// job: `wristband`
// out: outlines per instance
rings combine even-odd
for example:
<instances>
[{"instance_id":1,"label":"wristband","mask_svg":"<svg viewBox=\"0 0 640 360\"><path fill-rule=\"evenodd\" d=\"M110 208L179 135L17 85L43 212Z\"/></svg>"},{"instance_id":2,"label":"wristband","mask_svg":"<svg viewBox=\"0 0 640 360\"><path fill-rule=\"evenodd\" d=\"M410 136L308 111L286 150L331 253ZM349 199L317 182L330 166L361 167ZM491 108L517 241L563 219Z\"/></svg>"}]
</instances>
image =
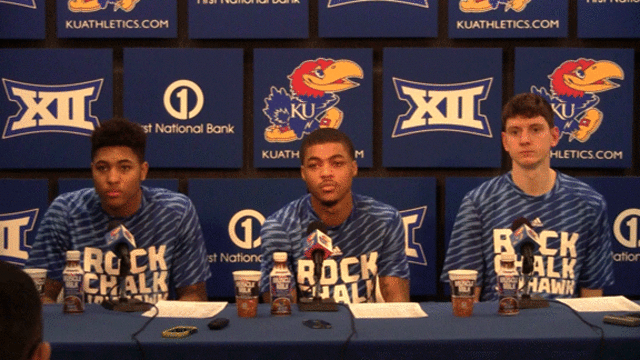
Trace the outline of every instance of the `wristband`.
<instances>
[{"instance_id":1,"label":"wristband","mask_svg":"<svg viewBox=\"0 0 640 360\"><path fill-rule=\"evenodd\" d=\"M197 327L193 326L176 326L171 328L167 329L162 332L162 337L167 338L183 338L197 332Z\"/></svg>"}]
</instances>

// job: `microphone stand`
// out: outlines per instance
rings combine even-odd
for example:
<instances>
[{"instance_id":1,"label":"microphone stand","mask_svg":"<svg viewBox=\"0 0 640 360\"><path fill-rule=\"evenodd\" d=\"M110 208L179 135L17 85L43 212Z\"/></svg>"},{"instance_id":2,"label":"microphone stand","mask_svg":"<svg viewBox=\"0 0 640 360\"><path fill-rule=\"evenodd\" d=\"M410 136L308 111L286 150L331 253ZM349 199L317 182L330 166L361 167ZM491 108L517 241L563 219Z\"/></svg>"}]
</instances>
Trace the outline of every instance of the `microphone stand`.
<instances>
[{"instance_id":1,"label":"microphone stand","mask_svg":"<svg viewBox=\"0 0 640 360\"><path fill-rule=\"evenodd\" d=\"M528 284L531 279L531 273L523 273L524 279L524 289L523 293L520 298L519 303L519 309L525 309L544 308L549 307L549 301L537 295L530 296L529 292L529 288Z\"/></svg>"},{"instance_id":2,"label":"microphone stand","mask_svg":"<svg viewBox=\"0 0 640 360\"><path fill-rule=\"evenodd\" d=\"M122 312L142 312L147 311L153 307L152 304L133 298L126 298L125 281L127 275L129 275L131 265L127 250L127 255L123 255L120 251L120 271L118 277L118 293L119 299L117 300L105 299L102 303L102 305L105 309Z\"/></svg>"},{"instance_id":3,"label":"microphone stand","mask_svg":"<svg viewBox=\"0 0 640 360\"><path fill-rule=\"evenodd\" d=\"M324 299L320 298L320 282L321 266L319 269L316 262L314 271L315 291L315 295L311 298L300 298L298 302L298 307L300 311L315 311L319 312L338 311L338 305L332 298Z\"/></svg>"}]
</instances>

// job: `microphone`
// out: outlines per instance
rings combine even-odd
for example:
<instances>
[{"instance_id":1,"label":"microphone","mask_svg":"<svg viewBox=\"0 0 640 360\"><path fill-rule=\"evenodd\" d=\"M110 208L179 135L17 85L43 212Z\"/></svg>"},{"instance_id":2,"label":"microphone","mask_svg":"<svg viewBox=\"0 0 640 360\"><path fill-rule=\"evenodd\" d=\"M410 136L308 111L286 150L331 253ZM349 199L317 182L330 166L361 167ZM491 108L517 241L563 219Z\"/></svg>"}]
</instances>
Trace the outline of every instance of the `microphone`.
<instances>
[{"instance_id":1,"label":"microphone","mask_svg":"<svg viewBox=\"0 0 640 360\"><path fill-rule=\"evenodd\" d=\"M310 223L307 229L307 233L308 235L306 240L307 244L304 253L306 258L314 260L314 278L316 278L316 282L321 278L322 266L324 260L331 256L332 252L332 239L326 235L326 226L321 222L315 221Z\"/></svg>"},{"instance_id":2,"label":"microphone","mask_svg":"<svg viewBox=\"0 0 640 360\"><path fill-rule=\"evenodd\" d=\"M520 309L539 308L550 306L547 300L535 295L532 297L529 293L529 289L528 285L533 271L534 259L533 255L535 251L539 246L538 235L532 228L531 224L525 217L520 217L515 219L511 226L512 233L510 236L510 241L515 251L520 254L522 261L522 272L524 276L524 290L519 302Z\"/></svg>"},{"instance_id":3,"label":"microphone","mask_svg":"<svg viewBox=\"0 0 640 360\"><path fill-rule=\"evenodd\" d=\"M530 222L525 217L520 217L513 221L511 228L512 232L510 236L510 240L515 252L521 255L522 263L522 272L527 275L533 272L533 254L538 246L538 234L533 230Z\"/></svg>"},{"instance_id":4,"label":"microphone","mask_svg":"<svg viewBox=\"0 0 640 360\"><path fill-rule=\"evenodd\" d=\"M111 250L117 255L120 260L120 272L119 276L124 277L129 275L131 266L130 251L136 248L135 240L132 234L128 231L124 225L111 222L109 224L110 230L105 237L106 242L109 250ZM111 228L114 224L116 227Z\"/></svg>"},{"instance_id":5,"label":"microphone","mask_svg":"<svg viewBox=\"0 0 640 360\"><path fill-rule=\"evenodd\" d=\"M315 295L312 299L302 298L299 300L298 305L300 311L338 311L337 305L333 299L322 299L320 296L320 282L324 260L331 256L332 252L332 239L326 233L326 225L319 221L315 221L310 223L307 229L307 233L306 244L304 252L305 258L313 260L314 264Z\"/></svg>"},{"instance_id":6,"label":"microphone","mask_svg":"<svg viewBox=\"0 0 640 360\"><path fill-rule=\"evenodd\" d=\"M111 220L108 225L109 232L105 236L105 241L107 245L106 249L111 250L117 255L120 261L120 269L118 277L118 281L119 299L114 301L108 298L108 293L102 303L103 307L110 310L125 312L136 312L149 310L154 305L135 299L130 299L126 297L125 290L125 279L130 274L131 264L130 251L136 248L135 238L129 230L117 220Z\"/></svg>"}]
</instances>

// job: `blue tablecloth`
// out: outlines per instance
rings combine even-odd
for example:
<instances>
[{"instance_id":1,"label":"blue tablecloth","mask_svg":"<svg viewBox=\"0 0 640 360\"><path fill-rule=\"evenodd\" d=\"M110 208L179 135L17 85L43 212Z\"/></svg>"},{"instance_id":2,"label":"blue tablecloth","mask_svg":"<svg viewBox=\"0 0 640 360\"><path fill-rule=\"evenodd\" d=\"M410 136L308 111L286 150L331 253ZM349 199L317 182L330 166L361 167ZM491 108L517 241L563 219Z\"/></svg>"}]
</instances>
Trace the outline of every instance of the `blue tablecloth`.
<instances>
[{"instance_id":1,"label":"blue tablecloth","mask_svg":"<svg viewBox=\"0 0 640 360\"><path fill-rule=\"evenodd\" d=\"M469 318L453 317L450 303L420 303L428 317L413 319L351 319L349 310L341 306L338 312L298 312L295 305L291 316L275 317L270 315L268 305L260 303L257 318L237 318L235 304L229 304L219 316L230 318L229 327L219 331L208 330L207 324L211 319L192 319L158 318L152 320L137 336L141 347L132 338L132 334L141 329L149 319L138 313L119 313L108 311L97 305L88 305L84 315L63 315L61 305L44 305L44 338L52 344L52 360L99 359L157 359L304 359L516 359L640 359L640 327L630 328L602 323L603 313L580 313L585 320L602 328L604 332L603 342L599 332L584 323L568 308L553 302L549 308L521 310L517 316L501 316L497 314L497 303L488 302L476 304L473 316ZM196 325L200 331L184 339L167 339L161 337L161 331L177 325ZM326 330L310 329L301 323L307 319L322 319L332 324L332 328Z\"/></svg>"}]
</instances>

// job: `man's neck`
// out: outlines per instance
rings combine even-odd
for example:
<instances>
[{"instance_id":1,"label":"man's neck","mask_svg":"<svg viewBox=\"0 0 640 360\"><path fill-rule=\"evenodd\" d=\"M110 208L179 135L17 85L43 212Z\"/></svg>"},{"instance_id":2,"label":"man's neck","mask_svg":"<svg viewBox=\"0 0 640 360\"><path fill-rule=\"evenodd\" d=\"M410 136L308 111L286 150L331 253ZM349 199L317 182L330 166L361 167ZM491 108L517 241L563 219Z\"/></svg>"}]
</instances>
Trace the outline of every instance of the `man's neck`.
<instances>
[{"instance_id":1,"label":"man's neck","mask_svg":"<svg viewBox=\"0 0 640 360\"><path fill-rule=\"evenodd\" d=\"M353 201L351 193L339 202L332 205L327 205L320 202L315 198L311 196L311 203L313 208L318 215L321 221L327 226L332 227L342 224L349 216L353 207Z\"/></svg>"},{"instance_id":2,"label":"man's neck","mask_svg":"<svg viewBox=\"0 0 640 360\"><path fill-rule=\"evenodd\" d=\"M514 182L519 188L527 194L533 196L539 196L548 193L554 186L556 178L556 172L549 167L544 167L533 169L526 169L518 167L513 167L511 174Z\"/></svg>"}]
</instances>

